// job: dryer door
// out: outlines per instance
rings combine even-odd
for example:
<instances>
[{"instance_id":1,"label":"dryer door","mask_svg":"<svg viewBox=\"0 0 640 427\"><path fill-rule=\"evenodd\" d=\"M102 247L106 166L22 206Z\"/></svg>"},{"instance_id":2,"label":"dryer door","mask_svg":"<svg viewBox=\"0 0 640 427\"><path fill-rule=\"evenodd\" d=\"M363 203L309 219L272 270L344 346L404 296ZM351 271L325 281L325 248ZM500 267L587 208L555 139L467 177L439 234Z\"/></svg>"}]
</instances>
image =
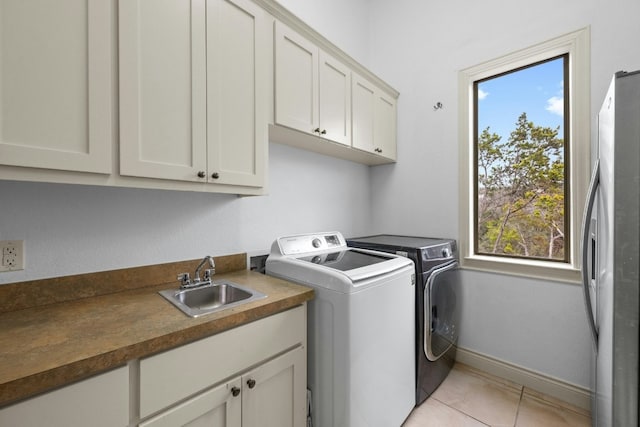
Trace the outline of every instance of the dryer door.
<instances>
[{"instance_id":1,"label":"dryer door","mask_svg":"<svg viewBox=\"0 0 640 427\"><path fill-rule=\"evenodd\" d=\"M458 327L460 315L460 299L458 262L454 261L432 271L427 281L424 291L424 351L428 360L435 361L448 351L451 346L456 343L458 336Z\"/></svg>"}]
</instances>

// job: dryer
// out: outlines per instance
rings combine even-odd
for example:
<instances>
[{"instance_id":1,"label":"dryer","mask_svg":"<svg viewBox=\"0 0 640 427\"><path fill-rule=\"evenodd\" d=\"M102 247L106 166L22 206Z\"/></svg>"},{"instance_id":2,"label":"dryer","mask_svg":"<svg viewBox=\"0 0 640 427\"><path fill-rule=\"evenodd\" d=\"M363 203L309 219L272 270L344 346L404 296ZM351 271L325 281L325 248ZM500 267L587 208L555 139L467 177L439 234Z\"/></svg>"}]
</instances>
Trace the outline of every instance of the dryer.
<instances>
[{"instance_id":1,"label":"dryer","mask_svg":"<svg viewBox=\"0 0 640 427\"><path fill-rule=\"evenodd\" d=\"M379 427L400 426L414 407L414 391L415 387L414 364L415 270L412 260L386 253L347 247L344 237L338 231L281 237L274 242L266 264L266 274L314 287L316 297L308 304L308 386L311 391L314 427Z\"/></svg>"},{"instance_id":2,"label":"dryer","mask_svg":"<svg viewBox=\"0 0 640 427\"><path fill-rule=\"evenodd\" d=\"M387 252L404 256L414 261L416 269L416 326L415 331L416 349L415 360L416 386L415 395L416 405L420 404L430 396L448 375L455 361L461 311L461 296L457 245L454 239L446 239L392 235L376 235L347 239L348 246Z\"/></svg>"}]
</instances>

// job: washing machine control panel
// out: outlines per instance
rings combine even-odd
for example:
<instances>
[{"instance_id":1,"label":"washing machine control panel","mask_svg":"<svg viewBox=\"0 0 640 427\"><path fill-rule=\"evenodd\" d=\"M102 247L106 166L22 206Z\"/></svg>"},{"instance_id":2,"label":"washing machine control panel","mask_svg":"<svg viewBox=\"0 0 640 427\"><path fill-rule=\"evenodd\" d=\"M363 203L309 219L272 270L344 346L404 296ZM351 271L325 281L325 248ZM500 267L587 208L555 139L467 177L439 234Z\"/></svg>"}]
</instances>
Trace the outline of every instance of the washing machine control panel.
<instances>
[{"instance_id":1,"label":"washing machine control panel","mask_svg":"<svg viewBox=\"0 0 640 427\"><path fill-rule=\"evenodd\" d=\"M346 241L340 232L331 232L327 233L319 233L282 237L277 240L281 254L286 255L292 255L301 254L339 248L346 247Z\"/></svg>"}]
</instances>

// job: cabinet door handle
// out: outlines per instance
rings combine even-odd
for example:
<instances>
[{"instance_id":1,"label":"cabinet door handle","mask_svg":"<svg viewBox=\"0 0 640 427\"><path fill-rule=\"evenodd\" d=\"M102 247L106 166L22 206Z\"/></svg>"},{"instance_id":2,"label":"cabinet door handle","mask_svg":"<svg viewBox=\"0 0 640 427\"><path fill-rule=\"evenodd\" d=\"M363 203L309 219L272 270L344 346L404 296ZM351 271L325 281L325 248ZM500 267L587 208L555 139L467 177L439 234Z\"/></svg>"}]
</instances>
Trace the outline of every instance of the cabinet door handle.
<instances>
[{"instance_id":1,"label":"cabinet door handle","mask_svg":"<svg viewBox=\"0 0 640 427\"><path fill-rule=\"evenodd\" d=\"M247 384L250 389L253 389L255 387L256 383L257 382L253 379L249 379L248 381L247 379Z\"/></svg>"},{"instance_id":2,"label":"cabinet door handle","mask_svg":"<svg viewBox=\"0 0 640 427\"><path fill-rule=\"evenodd\" d=\"M312 131L315 133L320 133L320 128L316 128Z\"/></svg>"},{"instance_id":3,"label":"cabinet door handle","mask_svg":"<svg viewBox=\"0 0 640 427\"><path fill-rule=\"evenodd\" d=\"M219 177L219 173L217 172L213 172L215 173L212 173L211 177L214 179L218 179Z\"/></svg>"},{"instance_id":4,"label":"cabinet door handle","mask_svg":"<svg viewBox=\"0 0 640 427\"><path fill-rule=\"evenodd\" d=\"M197 174L198 177L200 178L204 178L206 175L207 174L203 171L199 171Z\"/></svg>"},{"instance_id":5,"label":"cabinet door handle","mask_svg":"<svg viewBox=\"0 0 640 427\"><path fill-rule=\"evenodd\" d=\"M240 388L236 387L232 387L231 392L233 397L237 397L240 393L241 392Z\"/></svg>"},{"instance_id":6,"label":"cabinet door handle","mask_svg":"<svg viewBox=\"0 0 640 427\"><path fill-rule=\"evenodd\" d=\"M324 135L328 132L326 130L322 130L320 133L320 134Z\"/></svg>"},{"instance_id":7,"label":"cabinet door handle","mask_svg":"<svg viewBox=\"0 0 640 427\"><path fill-rule=\"evenodd\" d=\"M378 148L374 148L376 149L373 151L380 153L382 153L382 149Z\"/></svg>"}]
</instances>

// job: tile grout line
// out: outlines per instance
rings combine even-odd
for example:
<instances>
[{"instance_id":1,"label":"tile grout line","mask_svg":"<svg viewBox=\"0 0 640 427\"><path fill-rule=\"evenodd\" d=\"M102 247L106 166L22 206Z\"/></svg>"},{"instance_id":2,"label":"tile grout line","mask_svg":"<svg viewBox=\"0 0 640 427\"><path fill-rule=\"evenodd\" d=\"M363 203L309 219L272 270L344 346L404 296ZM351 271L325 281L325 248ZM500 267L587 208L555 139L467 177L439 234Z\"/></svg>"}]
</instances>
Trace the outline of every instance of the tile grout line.
<instances>
[{"instance_id":1,"label":"tile grout line","mask_svg":"<svg viewBox=\"0 0 640 427\"><path fill-rule=\"evenodd\" d=\"M522 422L526 422L530 417L528 410L522 407L524 403L524 394L527 393L527 399L531 398L542 405L551 409L576 416L589 418L589 416L582 413L559 400L543 394L544 393L535 392L521 384L509 381L508 383L502 381L496 381L492 375L483 373L482 371L478 372L472 369L465 373L491 383L499 388L510 389L512 394L511 402L513 402L513 397L516 393L519 395L516 410L512 424L504 423L504 427L518 427L520 424L520 412L525 409L525 414ZM454 414L462 415L468 422L475 421L479 426L486 427L492 426L464 411L465 406L458 408L452 405L456 404L455 400L448 403L437 398L432 395L429 399L434 400L445 407ZM464 392L464 400L469 396ZM500 380L500 377L495 377Z\"/></svg>"},{"instance_id":2,"label":"tile grout line","mask_svg":"<svg viewBox=\"0 0 640 427\"><path fill-rule=\"evenodd\" d=\"M513 427L517 427L520 410L524 394L524 391L525 387L523 386L521 386L520 396L516 412L516 414Z\"/></svg>"},{"instance_id":3,"label":"tile grout line","mask_svg":"<svg viewBox=\"0 0 640 427\"><path fill-rule=\"evenodd\" d=\"M454 411L474 420L486 427L491 427L491 426L476 418L471 415L464 412L454 407L453 407L446 403L434 397L431 397L432 399L437 401L443 405L453 410Z\"/></svg>"}]
</instances>

